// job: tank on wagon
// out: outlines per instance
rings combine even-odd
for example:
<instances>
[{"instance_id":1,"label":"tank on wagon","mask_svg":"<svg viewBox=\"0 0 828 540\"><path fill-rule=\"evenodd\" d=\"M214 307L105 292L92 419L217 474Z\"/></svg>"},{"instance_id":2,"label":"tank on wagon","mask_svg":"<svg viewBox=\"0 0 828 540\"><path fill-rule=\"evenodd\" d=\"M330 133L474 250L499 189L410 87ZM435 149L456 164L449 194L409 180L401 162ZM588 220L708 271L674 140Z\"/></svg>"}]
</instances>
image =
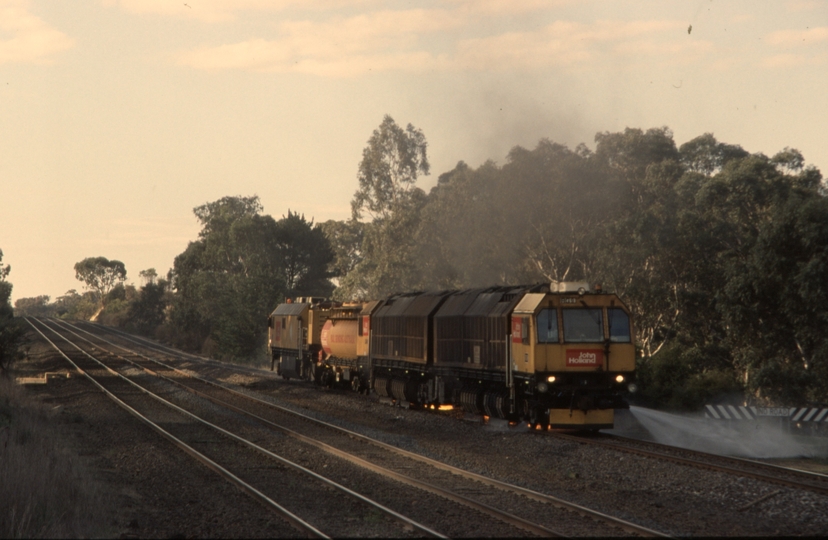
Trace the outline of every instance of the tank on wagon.
<instances>
[{"instance_id":1,"label":"tank on wagon","mask_svg":"<svg viewBox=\"0 0 828 540\"><path fill-rule=\"evenodd\" d=\"M601 429L613 426L614 409L627 407L621 396L635 373L635 348L629 311L616 295L604 293L581 282L497 287L468 290L399 294L377 301L345 304L317 301L280 305L271 316L271 349L284 377L312 378L325 385L347 385L358 391L375 390L378 395L417 407L452 405L473 413L517 421L523 419L538 427ZM273 338L277 318L288 335L279 341ZM289 330L292 324L297 328L293 335Z\"/></svg>"}]
</instances>

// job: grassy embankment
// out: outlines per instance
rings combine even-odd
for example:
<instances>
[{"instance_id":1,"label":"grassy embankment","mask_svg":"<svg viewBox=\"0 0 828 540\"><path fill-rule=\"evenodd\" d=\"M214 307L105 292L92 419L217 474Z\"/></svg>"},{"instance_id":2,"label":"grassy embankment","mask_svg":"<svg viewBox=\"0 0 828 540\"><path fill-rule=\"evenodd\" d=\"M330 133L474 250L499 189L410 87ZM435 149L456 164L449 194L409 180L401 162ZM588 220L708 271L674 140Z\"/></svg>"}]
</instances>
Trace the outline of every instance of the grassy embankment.
<instances>
[{"instance_id":1,"label":"grassy embankment","mask_svg":"<svg viewBox=\"0 0 828 540\"><path fill-rule=\"evenodd\" d=\"M56 417L50 416L42 406L27 397L24 389L0 373L0 538L69 538L109 536L112 532L103 522L107 506L101 488L79 460L62 446L58 433L62 430Z\"/></svg>"}]
</instances>

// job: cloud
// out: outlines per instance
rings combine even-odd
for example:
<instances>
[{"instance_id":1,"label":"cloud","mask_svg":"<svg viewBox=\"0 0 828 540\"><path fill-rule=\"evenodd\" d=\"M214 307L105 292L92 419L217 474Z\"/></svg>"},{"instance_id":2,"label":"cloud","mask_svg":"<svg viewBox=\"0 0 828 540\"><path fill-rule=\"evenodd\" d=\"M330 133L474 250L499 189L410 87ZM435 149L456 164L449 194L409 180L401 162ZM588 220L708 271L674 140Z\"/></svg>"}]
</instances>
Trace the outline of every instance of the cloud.
<instances>
[{"instance_id":1,"label":"cloud","mask_svg":"<svg viewBox=\"0 0 828 540\"><path fill-rule=\"evenodd\" d=\"M684 21L600 21L590 24L559 21L535 30L506 32L482 37L472 37L476 29L465 14L457 10L433 9L429 10L383 11L318 22L309 20L284 22L279 27L279 37L275 39L258 38L232 44L201 48L181 53L177 59L179 64L202 70L221 70L234 69L269 72L304 73L330 77L356 76L371 71L398 71L523 69L603 63L610 58L622 58L626 61L662 57L673 63L697 58L712 51L712 43L687 38Z\"/></svg>"},{"instance_id":2,"label":"cloud","mask_svg":"<svg viewBox=\"0 0 828 540\"><path fill-rule=\"evenodd\" d=\"M783 54L771 55L761 60L760 65L767 68L788 68L804 66L814 66L823 65L828 62L828 58L825 54L819 55L806 55L785 53Z\"/></svg>"},{"instance_id":3,"label":"cloud","mask_svg":"<svg viewBox=\"0 0 828 540\"><path fill-rule=\"evenodd\" d=\"M814 11L812 10L823 9L825 8L824 0L789 0L787 3L788 9L793 12Z\"/></svg>"},{"instance_id":4,"label":"cloud","mask_svg":"<svg viewBox=\"0 0 828 540\"><path fill-rule=\"evenodd\" d=\"M302 21L287 21L279 26L281 37L275 40L253 39L238 43L198 49L181 54L178 60L180 64L203 70L239 69L256 71L295 72L337 77L361 74L370 71L402 70L407 71L421 71L435 66L440 58L418 46L424 37L457 29L466 23L455 13L443 10L377 11L348 18L337 18L322 22Z\"/></svg>"},{"instance_id":5,"label":"cloud","mask_svg":"<svg viewBox=\"0 0 828 540\"><path fill-rule=\"evenodd\" d=\"M458 10L468 14L485 15L487 16L498 15L512 16L535 11L547 10L553 7L575 4L578 0L454 0L454 4Z\"/></svg>"},{"instance_id":6,"label":"cloud","mask_svg":"<svg viewBox=\"0 0 828 540\"><path fill-rule=\"evenodd\" d=\"M266 12L277 12L297 8L305 11L324 12L357 6L374 6L378 8L387 7L388 3L376 0L195 0L101 0L105 6L116 6L130 13L193 18L213 23L226 21L234 19L237 13L253 11ZM452 0L443 4L461 14L481 16L506 15L510 16L572 3L576 0Z\"/></svg>"},{"instance_id":7,"label":"cloud","mask_svg":"<svg viewBox=\"0 0 828 540\"><path fill-rule=\"evenodd\" d=\"M192 18L211 23L223 22L233 20L237 13L248 11L271 12L283 11L292 8L300 8L312 11L325 11L365 3L365 0L316 0L312 2L304 0L154 0L101 0L105 6L116 6L129 13L142 14L152 14L166 16Z\"/></svg>"},{"instance_id":8,"label":"cloud","mask_svg":"<svg viewBox=\"0 0 828 540\"><path fill-rule=\"evenodd\" d=\"M456 64L460 67L471 69L493 69L536 68L546 66L571 66L589 64L591 68L605 60L623 58L627 61L631 58L649 58L668 55L673 63L682 55L703 53L712 50L711 44L694 40L670 39L670 33L680 37L686 26L684 22L674 21L599 21L589 24L566 21L558 21L539 30L527 32L515 32L481 38L468 39L459 43Z\"/></svg>"},{"instance_id":9,"label":"cloud","mask_svg":"<svg viewBox=\"0 0 828 540\"><path fill-rule=\"evenodd\" d=\"M770 55L762 59L759 65L772 69L824 65L828 59L823 46L815 49L811 46L821 45L828 41L828 27L816 27L812 28L774 31L765 37L765 42L785 52Z\"/></svg>"},{"instance_id":10,"label":"cloud","mask_svg":"<svg viewBox=\"0 0 828 540\"><path fill-rule=\"evenodd\" d=\"M798 46L807 46L817 44L828 41L828 27L815 27L811 28L792 30L783 30L772 32L764 40L772 45L788 48Z\"/></svg>"},{"instance_id":11,"label":"cloud","mask_svg":"<svg viewBox=\"0 0 828 540\"><path fill-rule=\"evenodd\" d=\"M38 64L49 63L54 55L74 46L74 40L52 27L30 12L28 0L0 0L0 64L9 63L33 63Z\"/></svg>"}]
</instances>

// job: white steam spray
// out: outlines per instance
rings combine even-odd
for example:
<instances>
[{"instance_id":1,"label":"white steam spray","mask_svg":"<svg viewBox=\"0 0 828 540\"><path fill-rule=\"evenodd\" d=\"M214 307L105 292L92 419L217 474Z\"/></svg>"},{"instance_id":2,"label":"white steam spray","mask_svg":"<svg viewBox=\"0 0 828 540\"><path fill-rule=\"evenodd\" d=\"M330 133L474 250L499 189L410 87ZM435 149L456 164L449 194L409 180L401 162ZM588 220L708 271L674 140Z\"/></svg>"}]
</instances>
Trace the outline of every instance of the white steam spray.
<instances>
[{"instance_id":1,"label":"white steam spray","mask_svg":"<svg viewBox=\"0 0 828 540\"><path fill-rule=\"evenodd\" d=\"M630 411L637 422L648 431L653 440L659 443L716 454L752 458L771 458L814 457L825 452L825 448L819 449L817 445L804 442L805 438L793 436L777 425L759 420L726 423L706 420L697 416L687 416L669 413L633 406ZM635 426L617 428L611 432L617 435L641 438L635 434Z\"/></svg>"}]
</instances>

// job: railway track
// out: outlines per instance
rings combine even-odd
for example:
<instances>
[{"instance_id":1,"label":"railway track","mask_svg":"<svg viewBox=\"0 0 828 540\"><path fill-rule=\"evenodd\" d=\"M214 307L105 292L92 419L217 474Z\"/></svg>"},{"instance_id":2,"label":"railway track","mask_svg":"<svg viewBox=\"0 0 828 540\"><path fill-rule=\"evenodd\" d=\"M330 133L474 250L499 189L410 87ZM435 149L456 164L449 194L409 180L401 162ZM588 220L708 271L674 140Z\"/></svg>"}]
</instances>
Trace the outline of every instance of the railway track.
<instances>
[{"instance_id":1,"label":"railway track","mask_svg":"<svg viewBox=\"0 0 828 540\"><path fill-rule=\"evenodd\" d=\"M119 405L188 454L275 512L304 536L322 538L367 534L399 537L446 536L377 502L279 455L269 449L201 417L172 402L169 389L157 393L134 381L135 373L128 377L111 367L112 359L104 361L85 351L48 326L41 323L43 329L59 336L53 340L30 321L35 330L79 372ZM351 517L355 514L373 515L382 514L382 518L374 520L367 532ZM64 351L54 341L67 341L76 351Z\"/></svg>"},{"instance_id":2,"label":"railway track","mask_svg":"<svg viewBox=\"0 0 828 540\"><path fill-rule=\"evenodd\" d=\"M577 435L552 432L552 436L559 438L584 444L590 444L638 455L655 458L693 467L755 479L785 487L809 491L823 495L828 495L828 475L788 468L766 463L740 458L718 455L653 442L627 438L603 433Z\"/></svg>"},{"instance_id":3,"label":"railway track","mask_svg":"<svg viewBox=\"0 0 828 540\"><path fill-rule=\"evenodd\" d=\"M303 443L384 477L436 495L486 514L523 531L540 536L563 535L617 535L622 532L642 536L666 536L660 532L577 505L549 495L482 476L390 445L317 419L186 371L130 348L121 345L74 325L60 323L64 330L73 334L75 341L83 341L105 354L113 354L120 360L210 401L217 406L243 414L261 424ZM159 345L138 341L133 336L118 336L142 347L161 351L167 357L180 357L180 353ZM519 503L515 503L514 494L523 496Z\"/></svg>"}]
</instances>

